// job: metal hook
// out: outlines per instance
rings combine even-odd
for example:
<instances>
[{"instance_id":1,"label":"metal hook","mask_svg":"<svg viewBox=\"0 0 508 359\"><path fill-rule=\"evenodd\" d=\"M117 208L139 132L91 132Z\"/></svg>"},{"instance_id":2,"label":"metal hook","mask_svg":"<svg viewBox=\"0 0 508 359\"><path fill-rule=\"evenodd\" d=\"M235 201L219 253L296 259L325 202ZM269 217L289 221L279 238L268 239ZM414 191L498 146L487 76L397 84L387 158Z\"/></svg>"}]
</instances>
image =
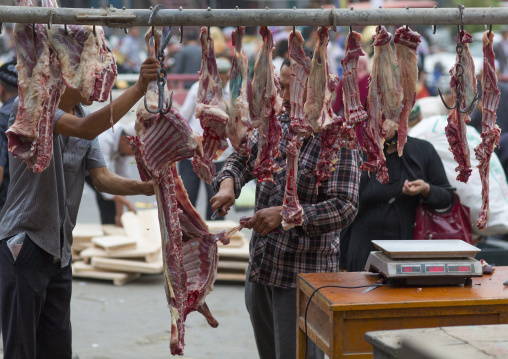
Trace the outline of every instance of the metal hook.
<instances>
[{"instance_id":1,"label":"metal hook","mask_svg":"<svg viewBox=\"0 0 508 359\"><path fill-rule=\"evenodd\" d=\"M332 22L332 30L335 32L337 32L337 20L335 14L335 6L332 7L330 14L331 14Z\"/></svg>"},{"instance_id":2,"label":"metal hook","mask_svg":"<svg viewBox=\"0 0 508 359\"><path fill-rule=\"evenodd\" d=\"M296 26L293 26L293 36L295 36L296 28Z\"/></svg>"},{"instance_id":3,"label":"metal hook","mask_svg":"<svg viewBox=\"0 0 508 359\"><path fill-rule=\"evenodd\" d=\"M93 35L96 36L96 25L93 25Z\"/></svg>"},{"instance_id":4,"label":"metal hook","mask_svg":"<svg viewBox=\"0 0 508 359\"><path fill-rule=\"evenodd\" d=\"M458 100L453 107L451 107L447 105L445 100L439 88L438 87L438 92L444 105L447 109L451 110L455 109L458 105L458 101L459 102Z\"/></svg>"},{"instance_id":5,"label":"metal hook","mask_svg":"<svg viewBox=\"0 0 508 359\"><path fill-rule=\"evenodd\" d=\"M35 28L35 24L32 24L32 28L33 34L34 42L35 44L35 39L36 33Z\"/></svg>"},{"instance_id":6,"label":"metal hook","mask_svg":"<svg viewBox=\"0 0 508 359\"><path fill-rule=\"evenodd\" d=\"M67 24L64 24L64 34L67 35L68 35L68 31Z\"/></svg>"},{"instance_id":7,"label":"metal hook","mask_svg":"<svg viewBox=\"0 0 508 359\"><path fill-rule=\"evenodd\" d=\"M349 26L349 33L352 34L353 33L353 29L352 26Z\"/></svg>"},{"instance_id":8,"label":"metal hook","mask_svg":"<svg viewBox=\"0 0 508 359\"><path fill-rule=\"evenodd\" d=\"M433 33L434 35L436 32L437 26L436 25L432 25ZM437 5L434 5L434 8L437 9Z\"/></svg>"},{"instance_id":9,"label":"metal hook","mask_svg":"<svg viewBox=\"0 0 508 359\"><path fill-rule=\"evenodd\" d=\"M0 34L1 36L2 32L3 23L0 22Z\"/></svg>"},{"instance_id":10,"label":"metal hook","mask_svg":"<svg viewBox=\"0 0 508 359\"><path fill-rule=\"evenodd\" d=\"M153 7L152 12L149 17L148 25L152 25L152 21L153 19L161 8L168 8L163 4L158 4Z\"/></svg>"},{"instance_id":11,"label":"metal hook","mask_svg":"<svg viewBox=\"0 0 508 359\"><path fill-rule=\"evenodd\" d=\"M124 29L124 33L127 34L128 34L128 30L126 26Z\"/></svg>"},{"instance_id":12,"label":"metal hook","mask_svg":"<svg viewBox=\"0 0 508 359\"><path fill-rule=\"evenodd\" d=\"M48 29L51 29L52 23L54 12L54 10L50 10L48 18Z\"/></svg>"},{"instance_id":13,"label":"metal hook","mask_svg":"<svg viewBox=\"0 0 508 359\"><path fill-rule=\"evenodd\" d=\"M460 4L458 4L459 11L460 15L460 23L461 21L460 27L460 31L464 31L463 17L464 13L463 15L464 6Z\"/></svg>"},{"instance_id":14,"label":"metal hook","mask_svg":"<svg viewBox=\"0 0 508 359\"><path fill-rule=\"evenodd\" d=\"M210 40L210 26L207 26L207 40Z\"/></svg>"},{"instance_id":15,"label":"metal hook","mask_svg":"<svg viewBox=\"0 0 508 359\"><path fill-rule=\"evenodd\" d=\"M179 43L183 43L183 26L180 26L179 35Z\"/></svg>"},{"instance_id":16,"label":"metal hook","mask_svg":"<svg viewBox=\"0 0 508 359\"><path fill-rule=\"evenodd\" d=\"M491 25L490 23L488 36L489 38L492 32L492 24ZM487 28L485 24L485 26L485 31ZM491 8L493 8L492 4L490 7ZM1 30L0 32L1 34Z\"/></svg>"}]
</instances>

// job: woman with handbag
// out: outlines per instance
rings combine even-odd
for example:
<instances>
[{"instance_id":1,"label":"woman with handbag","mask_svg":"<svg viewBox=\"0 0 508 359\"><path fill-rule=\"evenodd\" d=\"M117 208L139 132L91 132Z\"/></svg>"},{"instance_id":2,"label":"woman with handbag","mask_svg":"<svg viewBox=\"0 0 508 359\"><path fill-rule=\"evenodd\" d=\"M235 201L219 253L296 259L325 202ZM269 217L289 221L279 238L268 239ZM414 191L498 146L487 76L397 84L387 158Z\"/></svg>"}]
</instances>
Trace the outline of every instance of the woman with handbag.
<instances>
[{"instance_id":1,"label":"woman with handbag","mask_svg":"<svg viewBox=\"0 0 508 359\"><path fill-rule=\"evenodd\" d=\"M370 252L376 250L371 240L386 240L413 239L413 228L416 210L421 201L434 209L442 209L451 208L453 201L453 191L447 179L443 165L432 144L424 140L408 137L401 158L397 153L397 131L393 128L385 136L385 144L384 151L389 177L388 183L382 184L376 180L375 173L369 176L367 172L362 172L360 182L360 202L358 214L352 224L341 232L340 239L340 268L349 271L363 271Z\"/></svg>"}]
</instances>

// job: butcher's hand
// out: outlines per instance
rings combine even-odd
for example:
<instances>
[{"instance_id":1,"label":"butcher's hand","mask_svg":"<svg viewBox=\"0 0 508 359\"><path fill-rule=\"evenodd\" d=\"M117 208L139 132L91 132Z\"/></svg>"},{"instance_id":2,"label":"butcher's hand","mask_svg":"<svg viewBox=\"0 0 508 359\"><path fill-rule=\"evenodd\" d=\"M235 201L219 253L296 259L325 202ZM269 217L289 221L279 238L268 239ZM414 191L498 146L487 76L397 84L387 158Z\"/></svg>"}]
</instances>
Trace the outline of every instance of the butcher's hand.
<instances>
[{"instance_id":1,"label":"butcher's hand","mask_svg":"<svg viewBox=\"0 0 508 359\"><path fill-rule=\"evenodd\" d=\"M146 182L140 181L139 180L138 186L139 194L145 195L148 196L154 195L154 184L152 180Z\"/></svg>"},{"instance_id":2,"label":"butcher's hand","mask_svg":"<svg viewBox=\"0 0 508 359\"><path fill-rule=\"evenodd\" d=\"M157 80L158 76L158 70L160 67L158 60L154 57L148 57L141 65L140 73L139 78L135 85L143 94L146 93L147 87L149 82L152 81Z\"/></svg>"},{"instance_id":3,"label":"butcher's hand","mask_svg":"<svg viewBox=\"0 0 508 359\"><path fill-rule=\"evenodd\" d=\"M276 207L271 207L259 210L254 215L251 219L247 222L246 227L254 230L263 236L265 236L272 231L280 226L282 222L282 217L281 212L283 208L281 205Z\"/></svg>"},{"instance_id":4,"label":"butcher's hand","mask_svg":"<svg viewBox=\"0 0 508 359\"><path fill-rule=\"evenodd\" d=\"M216 195L211 198L210 203L213 211L217 210L220 206L221 209L218 216L225 216L228 212L231 207L235 202L234 184L234 180L231 178L225 178L220 184L220 188Z\"/></svg>"},{"instance_id":5,"label":"butcher's hand","mask_svg":"<svg viewBox=\"0 0 508 359\"><path fill-rule=\"evenodd\" d=\"M406 180L404 183L402 191L405 194L411 196L419 195L420 194L423 198L428 199L430 192L430 185L423 180L419 179L414 181L410 181Z\"/></svg>"}]
</instances>

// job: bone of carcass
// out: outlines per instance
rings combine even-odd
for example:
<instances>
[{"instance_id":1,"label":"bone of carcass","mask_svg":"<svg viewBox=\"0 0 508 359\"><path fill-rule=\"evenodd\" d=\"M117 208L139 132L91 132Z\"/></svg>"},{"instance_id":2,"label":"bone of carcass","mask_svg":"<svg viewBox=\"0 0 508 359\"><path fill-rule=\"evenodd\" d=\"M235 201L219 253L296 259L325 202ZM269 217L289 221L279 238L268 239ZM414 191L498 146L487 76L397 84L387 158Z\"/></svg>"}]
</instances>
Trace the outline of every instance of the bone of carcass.
<instances>
[{"instance_id":1,"label":"bone of carcass","mask_svg":"<svg viewBox=\"0 0 508 359\"><path fill-rule=\"evenodd\" d=\"M462 59L463 73L461 85L459 80L460 76L456 72L456 65L450 71L451 76L450 84L451 92L454 103L456 103L459 95L459 88L462 87L463 91L461 101L460 112L458 107L454 108L448 117L448 123L444 130L451 150L458 165L455 169L458 173L457 180L467 183L469 177L472 171L470 161L470 152L466 135L466 124L470 122L470 114L474 108L474 104L468 112L464 113L469 105L472 103L477 91L476 88L476 82L474 64L468 47L468 43L472 43L472 37L466 31L462 31L457 37L458 44L460 35L463 46ZM458 54L455 61L459 62L459 56Z\"/></svg>"},{"instance_id":2,"label":"bone of carcass","mask_svg":"<svg viewBox=\"0 0 508 359\"><path fill-rule=\"evenodd\" d=\"M486 228L489 218L490 213L489 206L489 169L491 156L495 146L499 144L500 134L500 130L496 123L496 111L499 103L500 95L500 91L497 84L498 80L495 70L495 56L493 50L493 41L494 33L486 30L483 35L483 50L484 56L482 80L483 107L482 112L482 141L475 149L476 158L479 162L478 166L482 184L482 205L477 224L478 229L482 230Z\"/></svg>"},{"instance_id":3,"label":"bone of carcass","mask_svg":"<svg viewBox=\"0 0 508 359\"><path fill-rule=\"evenodd\" d=\"M285 230L303 224L303 209L299 203L297 192L297 181L296 177L298 170L298 160L303 137L307 137L313 133L312 127L307 121L303 110L304 98L307 80L311 65L311 59L305 55L303 48L304 39L299 31L290 32L288 54L290 61L290 96L291 108L290 112L291 124L286 140L287 144L286 149L286 183L282 214L282 225Z\"/></svg>"},{"instance_id":4,"label":"bone of carcass","mask_svg":"<svg viewBox=\"0 0 508 359\"><path fill-rule=\"evenodd\" d=\"M282 137L282 129L277 117L283 112L282 99L278 96L279 84L278 79L274 72L274 67L272 62L273 36L269 28L265 26L261 26L259 32L263 39L263 43L254 67L254 75L252 85L252 97L249 108L252 127L258 129L258 151L253 173L259 182L269 181L273 182L273 173L281 170L274 159L280 156L278 147Z\"/></svg>"},{"instance_id":5,"label":"bone of carcass","mask_svg":"<svg viewBox=\"0 0 508 359\"><path fill-rule=\"evenodd\" d=\"M207 183L211 183L212 179L215 174L215 166L212 161L218 158L226 150L228 146L226 134L226 127L229 121L228 111L228 107L223 95L222 83L218 71L215 57L213 40L208 34L207 27L202 27L200 38L202 53L202 58L199 82L199 88L197 96L197 104L195 117L199 118L201 126L203 129L203 155L198 155L194 157L192 162L195 171L201 179Z\"/></svg>"},{"instance_id":6,"label":"bone of carcass","mask_svg":"<svg viewBox=\"0 0 508 359\"><path fill-rule=\"evenodd\" d=\"M249 156L251 148L251 142L250 137L252 132L252 128L249 122L249 107L248 96L250 89L248 59L242 52L242 39L245 33L245 27L239 25L232 33L232 41L235 48L230 75L230 93L229 116L229 121L226 128L226 134L237 153L243 156Z\"/></svg>"},{"instance_id":7,"label":"bone of carcass","mask_svg":"<svg viewBox=\"0 0 508 359\"><path fill-rule=\"evenodd\" d=\"M391 126L395 126L401 111L400 107L403 95L400 83L400 71L390 44L391 35L386 30L384 26L379 26L376 33L373 37L374 54L371 79L368 97L368 119L362 129L362 134L363 148L367 155L367 161L362 164L361 169L371 172L377 172L376 179L381 183L386 183L388 180L388 171L386 167L386 160L383 151L383 146L384 140L382 136L384 130L388 131ZM384 127L384 124L390 122L388 126Z\"/></svg>"},{"instance_id":8,"label":"bone of carcass","mask_svg":"<svg viewBox=\"0 0 508 359\"><path fill-rule=\"evenodd\" d=\"M114 55L108 51L105 42L104 32L101 26L95 26L95 31L91 26L71 25L67 25L67 34L63 25L53 25L48 31L48 35L51 46L56 52L62 68L62 76L66 86L74 89L78 89L83 97L91 101L97 101L102 102L106 101L109 97L117 75L116 61ZM42 3L44 7L58 7L55 0L43 0Z\"/></svg>"},{"instance_id":9,"label":"bone of carcass","mask_svg":"<svg viewBox=\"0 0 508 359\"><path fill-rule=\"evenodd\" d=\"M8 148L14 157L24 160L28 167L37 173L47 168L51 160L53 139L53 117L59 103L63 85L60 65L53 50L49 45L46 27L40 24L22 24L16 23L14 27L14 37L17 55L18 85L19 106L17 115L14 123L6 132L8 139ZM32 6L31 0L22 0L19 6Z\"/></svg>"},{"instance_id":10,"label":"bone of carcass","mask_svg":"<svg viewBox=\"0 0 508 359\"><path fill-rule=\"evenodd\" d=\"M407 140L408 120L415 102L418 78L417 51L417 47L421 41L419 34L404 26L396 30L394 40L397 60L400 67L402 88L404 97L402 103L402 110L399 117L398 124L398 140L397 145L398 155L401 156L403 152L403 148Z\"/></svg>"},{"instance_id":11,"label":"bone of carcass","mask_svg":"<svg viewBox=\"0 0 508 359\"><path fill-rule=\"evenodd\" d=\"M344 58L341 62L343 70L343 98L344 108L345 126L342 132L345 137L346 146L350 149L354 149L358 148L358 141L356 131L356 127L366 120L368 116L361 101L358 80L358 58L365 55L361 48L361 42L362 38L359 33L353 31L348 34L346 45L346 52Z\"/></svg>"},{"instance_id":12,"label":"bone of carcass","mask_svg":"<svg viewBox=\"0 0 508 359\"><path fill-rule=\"evenodd\" d=\"M212 315L205 302L205 297L213 289L217 268L217 240L227 245L230 233L226 232L211 235L206 225L189 201L186 191L176 169L176 162L186 158L203 156L202 138L191 129L186 120L173 109L164 115L147 112L142 102L137 110L136 137L129 137L130 145L134 152L140 176L143 181L153 181L158 206L164 264L164 271L166 295L172 316L170 347L172 355L182 355L184 346L185 321L188 314L193 311L197 311L204 315L207 321L213 328L219 324ZM158 88L155 80L148 84L147 95L147 106L156 106L158 97ZM161 33L156 31L154 39L156 49L160 44Z\"/></svg>"},{"instance_id":13,"label":"bone of carcass","mask_svg":"<svg viewBox=\"0 0 508 359\"><path fill-rule=\"evenodd\" d=\"M336 95L335 91L338 83L338 79L337 75L329 73L329 65L327 59L328 31L327 27L320 27L317 31L318 39L311 66L307 82L307 98L304 107L304 112L307 117L307 121L312 127L315 132L320 132L327 126L332 123L335 117L332 108Z\"/></svg>"},{"instance_id":14,"label":"bone of carcass","mask_svg":"<svg viewBox=\"0 0 508 359\"><path fill-rule=\"evenodd\" d=\"M340 150L345 144L341 135L341 130L344 128L345 124L341 117L336 117L331 124L326 127L321 133L321 149L320 154L316 168L313 172L316 176L318 180L317 186L319 187L322 181L326 180L330 177L330 173L335 170L334 166L338 159L337 155Z\"/></svg>"}]
</instances>

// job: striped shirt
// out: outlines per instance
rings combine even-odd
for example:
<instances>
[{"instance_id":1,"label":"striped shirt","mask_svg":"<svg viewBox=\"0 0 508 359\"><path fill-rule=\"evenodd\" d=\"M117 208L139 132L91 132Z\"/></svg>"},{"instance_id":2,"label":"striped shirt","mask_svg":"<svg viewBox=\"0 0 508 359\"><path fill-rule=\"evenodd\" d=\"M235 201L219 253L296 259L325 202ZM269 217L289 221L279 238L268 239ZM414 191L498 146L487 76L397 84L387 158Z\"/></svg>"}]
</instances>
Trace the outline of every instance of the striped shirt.
<instances>
[{"instance_id":1,"label":"striped shirt","mask_svg":"<svg viewBox=\"0 0 508 359\"><path fill-rule=\"evenodd\" d=\"M339 231L352 222L357 213L358 203L360 157L357 151L352 151L342 148L338 157L339 159L330 178L317 189L317 179L313 172L319 158L321 144L320 133L303 141L298 163L297 190L299 200L304 212L302 225L286 231L281 226L265 237L253 231L250 247L250 282L285 288L296 288L296 276L300 273L334 272L339 270ZM286 173L286 136L289 130L290 120L288 116L284 115L279 118L282 124L283 138L279 146L281 155L276 161L282 169L273 175L274 183L267 182L257 183L255 210L282 205L285 191ZM228 177L234 179L236 199L243 185L254 178L253 171L258 148L257 139L257 132L254 132L250 159L234 153L227 159L222 169L215 177L212 184L217 192L221 181Z\"/></svg>"},{"instance_id":2,"label":"striped shirt","mask_svg":"<svg viewBox=\"0 0 508 359\"><path fill-rule=\"evenodd\" d=\"M8 238L24 231L34 243L48 253L61 260L61 267L68 266L71 257L72 231L75 225L83 190L86 170L106 166L97 139L92 141L53 133L53 154L49 167L41 173L33 173L24 162L9 155L10 177L11 177L6 204L0 214L0 240ZM78 105L75 109L75 115L82 118L90 112ZM18 110L18 102L16 99L9 122L9 126L13 124ZM65 112L57 108L54 118L55 124Z\"/></svg>"}]
</instances>

